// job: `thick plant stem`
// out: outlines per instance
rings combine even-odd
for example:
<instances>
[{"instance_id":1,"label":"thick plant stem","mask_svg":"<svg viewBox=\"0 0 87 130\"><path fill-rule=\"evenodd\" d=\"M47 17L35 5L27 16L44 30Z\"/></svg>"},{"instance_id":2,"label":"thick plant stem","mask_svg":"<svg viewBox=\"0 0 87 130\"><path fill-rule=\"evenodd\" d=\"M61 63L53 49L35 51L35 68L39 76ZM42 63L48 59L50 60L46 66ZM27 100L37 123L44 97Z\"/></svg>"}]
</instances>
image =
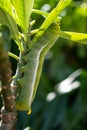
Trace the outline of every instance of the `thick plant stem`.
<instances>
[{"instance_id":1,"label":"thick plant stem","mask_svg":"<svg viewBox=\"0 0 87 130\"><path fill-rule=\"evenodd\" d=\"M0 34L0 79L2 83L2 95L3 103L3 107L1 111L1 119L2 119L1 123L0 130L12 130L16 129L14 128L15 126L17 114L15 107L15 103L11 92L10 81L11 83L11 74L12 74L11 70L11 66L9 61L8 54L5 48L4 38L3 37L1 33Z\"/></svg>"}]
</instances>

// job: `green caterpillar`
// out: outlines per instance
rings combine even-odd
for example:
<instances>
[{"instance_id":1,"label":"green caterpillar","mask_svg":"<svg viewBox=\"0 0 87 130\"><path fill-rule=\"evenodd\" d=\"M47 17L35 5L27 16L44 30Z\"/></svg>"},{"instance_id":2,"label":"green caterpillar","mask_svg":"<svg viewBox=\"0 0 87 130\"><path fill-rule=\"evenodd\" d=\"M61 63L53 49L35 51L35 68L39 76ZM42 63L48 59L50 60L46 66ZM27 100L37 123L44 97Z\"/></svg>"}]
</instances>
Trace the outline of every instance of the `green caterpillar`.
<instances>
[{"instance_id":1,"label":"green caterpillar","mask_svg":"<svg viewBox=\"0 0 87 130\"><path fill-rule=\"evenodd\" d=\"M30 51L26 54L21 56L20 60L19 61L20 65L19 63L19 68L16 73L16 78L15 78L13 83L15 86L15 83L18 84L20 92L19 90L19 96L17 96L16 101L16 106L17 110L29 110L27 111L31 110L31 104L34 99L38 85L39 82L42 69L43 63L45 56L49 50L54 44L57 40L59 36L60 30L60 26L58 24L54 23L44 32L44 33L37 41L32 47ZM22 64L21 60L25 62L27 64L22 65ZM21 76L20 77L19 71L22 72L23 75ZM17 82L17 80L18 76L19 78Z\"/></svg>"}]
</instances>

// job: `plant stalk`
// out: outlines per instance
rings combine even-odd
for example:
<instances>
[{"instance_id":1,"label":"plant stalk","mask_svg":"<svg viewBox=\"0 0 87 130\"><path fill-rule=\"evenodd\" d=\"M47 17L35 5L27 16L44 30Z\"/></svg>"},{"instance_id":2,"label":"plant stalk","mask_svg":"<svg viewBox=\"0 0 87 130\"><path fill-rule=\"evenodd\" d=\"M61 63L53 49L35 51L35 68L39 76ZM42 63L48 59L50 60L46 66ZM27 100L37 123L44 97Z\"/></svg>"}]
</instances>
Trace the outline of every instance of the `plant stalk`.
<instances>
[{"instance_id":1,"label":"plant stalk","mask_svg":"<svg viewBox=\"0 0 87 130\"><path fill-rule=\"evenodd\" d=\"M2 95L3 103L3 107L1 111L1 121L0 130L15 130L15 126L17 115L16 109L15 106L15 102L13 98L12 92L11 91L11 87L10 85L12 77L11 75L12 75L11 67L7 51L6 51L4 38L3 37L1 33L0 34L0 79L2 83Z\"/></svg>"}]
</instances>

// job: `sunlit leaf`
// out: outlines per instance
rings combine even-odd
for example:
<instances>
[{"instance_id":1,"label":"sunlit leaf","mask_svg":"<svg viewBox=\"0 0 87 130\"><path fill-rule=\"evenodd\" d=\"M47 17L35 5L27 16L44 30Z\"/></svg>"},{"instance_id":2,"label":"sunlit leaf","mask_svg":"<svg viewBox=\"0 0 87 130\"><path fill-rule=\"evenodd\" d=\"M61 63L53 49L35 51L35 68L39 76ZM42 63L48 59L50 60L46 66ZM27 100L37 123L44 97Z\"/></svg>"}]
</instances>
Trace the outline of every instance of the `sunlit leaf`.
<instances>
[{"instance_id":1,"label":"sunlit leaf","mask_svg":"<svg viewBox=\"0 0 87 130\"><path fill-rule=\"evenodd\" d=\"M76 89L80 86L80 82L79 81L75 81L76 78L82 74L82 70L80 69L79 69L75 71L71 74L65 79L61 82L56 85L55 88L57 92L62 94L71 92L72 90Z\"/></svg>"},{"instance_id":2,"label":"sunlit leaf","mask_svg":"<svg viewBox=\"0 0 87 130\"><path fill-rule=\"evenodd\" d=\"M70 40L77 42L84 43L82 44L87 44L87 34L83 33L69 32L65 31L61 31L60 33L60 37Z\"/></svg>"},{"instance_id":3,"label":"sunlit leaf","mask_svg":"<svg viewBox=\"0 0 87 130\"><path fill-rule=\"evenodd\" d=\"M18 18L13 6L12 5L10 0L0 0L0 5L1 9L3 9L5 11L14 18L14 19L18 24Z\"/></svg>"},{"instance_id":4,"label":"sunlit leaf","mask_svg":"<svg viewBox=\"0 0 87 130\"><path fill-rule=\"evenodd\" d=\"M20 1L16 0L11 0L12 3L15 9L19 19L19 23L18 23L21 28L23 29L24 33L27 33L28 31L29 24L31 12L31 8L32 10L34 0L18 0Z\"/></svg>"},{"instance_id":5,"label":"sunlit leaf","mask_svg":"<svg viewBox=\"0 0 87 130\"><path fill-rule=\"evenodd\" d=\"M31 130L31 128L29 127L27 127L23 130Z\"/></svg>"},{"instance_id":6,"label":"sunlit leaf","mask_svg":"<svg viewBox=\"0 0 87 130\"><path fill-rule=\"evenodd\" d=\"M16 41L18 41L18 29L16 24L14 20L8 13L4 11L0 8L0 15L1 19L0 17L0 23L8 27L10 31L11 35L12 38Z\"/></svg>"},{"instance_id":7,"label":"sunlit leaf","mask_svg":"<svg viewBox=\"0 0 87 130\"><path fill-rule=\"evenodd\" d=\"M51 11L46 19L41 26L39 31L38 32L34 37L32 41L32 44L36 42L38 38L39 37L43 34L46 29L53 23L60 14L71 2L71 0L60 0L56 7ZM32 46L32 45L31 44L31 46Z\"/></svg>"}]
</instances>

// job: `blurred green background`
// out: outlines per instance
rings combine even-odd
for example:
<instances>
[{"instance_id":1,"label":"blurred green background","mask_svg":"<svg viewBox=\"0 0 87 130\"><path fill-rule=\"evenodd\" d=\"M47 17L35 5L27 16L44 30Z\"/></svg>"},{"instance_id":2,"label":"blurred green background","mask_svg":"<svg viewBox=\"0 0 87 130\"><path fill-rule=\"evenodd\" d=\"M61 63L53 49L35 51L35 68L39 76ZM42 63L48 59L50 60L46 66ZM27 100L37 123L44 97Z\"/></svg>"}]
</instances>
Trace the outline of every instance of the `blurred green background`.
<instances>
[{"instance_id":1,"label":"blurred green background","mask_svg":"<svg viewBox=\"0 0 87 130\"><path fill-rule=\"evenodd\" d=\"M48 54L45 59L44 66L43 64L43 69L39 85L37 92L36 97L32 105L32 113L28 116L27 112L23 112L19 111L19 113L17 125L17 130L22 130L26 128L28 126L32 128L32 130L87 130L87 45L84 45L60 38L53 47ZM74 31L78 32L87 33L87 0L73 0L70 6L61 13L62 18L60 26L61 26L61 30L68 31ZM58 0L35 0L34 7L34 8L39 9L50 12L56 5L58 2ZM41 16L36 14L32 14L32 20L36 19L36 22L33 28L34 29L39 27L43 21L45 19ZM16 54L18 55L19 53L18 49L16 45L12 40L11 43L12 41L11 51ZM16 70L17 62L13 59L11 58L13 73L14 74Z\"/></svg>"}]
</instances>

